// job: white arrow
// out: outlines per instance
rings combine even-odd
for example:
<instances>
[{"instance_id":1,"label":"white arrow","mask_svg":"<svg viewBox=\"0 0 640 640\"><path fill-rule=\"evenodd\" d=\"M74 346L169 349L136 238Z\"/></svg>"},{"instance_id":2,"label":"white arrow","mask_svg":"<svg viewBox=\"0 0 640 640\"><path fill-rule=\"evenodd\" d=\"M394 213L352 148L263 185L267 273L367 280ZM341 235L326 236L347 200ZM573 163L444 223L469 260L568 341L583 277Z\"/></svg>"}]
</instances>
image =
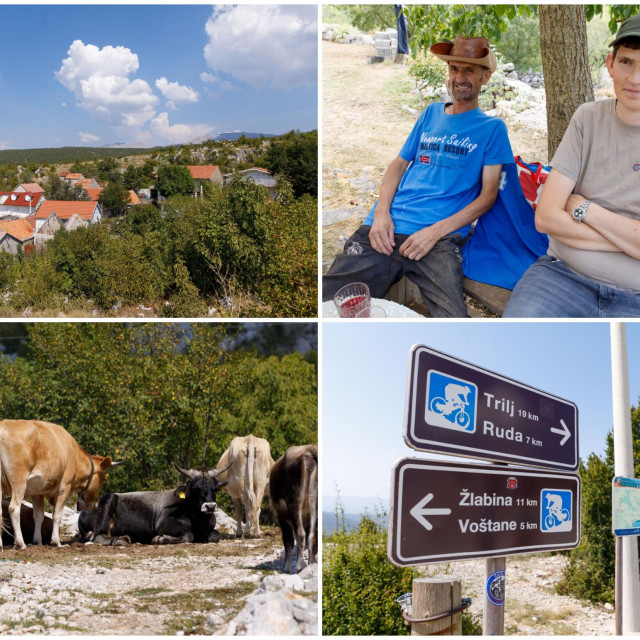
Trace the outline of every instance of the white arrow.
<instances>
[{"instance_id":1,"label":"white arrow","mask_svg":"<svg viewBox=\"0 0 640 640\"><path fill-rule=\"evenodd\" d=\"M550 431L564 436L560 443L561 446L565 444L565 443L571 435L571 432L563 420L561 419L560 421L563 428L561 429L552 427Z\"/></svg>"},{"instance_id":2,"label":"white arrow","mask_svg":"<svg viewBox=\"0 0 640 640\"><path fill-rule=\"evenodd\" d=\"M429 493L410 510L410 514L423 526L429 531L433 528L432 524L427 520L425 516L430 515L447 515L451 514L451 509L447 508L431 508L427 509L423 507L433 499L433 494Z\"/></svg>"}]
</instances>

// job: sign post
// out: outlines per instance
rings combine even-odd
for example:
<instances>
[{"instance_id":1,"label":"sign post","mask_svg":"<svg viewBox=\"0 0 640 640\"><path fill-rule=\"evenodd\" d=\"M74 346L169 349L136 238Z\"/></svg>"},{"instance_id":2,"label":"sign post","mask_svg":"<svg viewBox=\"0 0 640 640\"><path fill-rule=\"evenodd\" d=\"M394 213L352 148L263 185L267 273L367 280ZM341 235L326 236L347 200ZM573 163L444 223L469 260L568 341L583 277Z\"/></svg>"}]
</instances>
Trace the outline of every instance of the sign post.
<instances>
[{"instance_id":1,"label":"sign post","mask_svg":"<svg viewBox=\"0 0 640 640\"><path fill-rule=\"evenodd\" d=\"M579 464L578 431L578 410L575 404L511 379L423 346L414 346L410 354L405 414L404 436L407 444L414 449L508 463L576 472Z\"/></svg>"},{"instance_id":2,"label":"sign post","mask_svg":"<svg viewBox=\"0 0 640 640\"><path fill-rule=\"evenodd\" d=\"M398 461L392 472L392 494L387 556L398 567L485 557L485 581L483 631L485 635L504 635L505 556L512 554L536 553L577 547L580 540L581 483L578 474L578 409L574 403L424 346L412 347L409 358L404 427L405 442L415 450L475 458L499 463L492 466L409 458Z\"/></svg>"}]
</instances>

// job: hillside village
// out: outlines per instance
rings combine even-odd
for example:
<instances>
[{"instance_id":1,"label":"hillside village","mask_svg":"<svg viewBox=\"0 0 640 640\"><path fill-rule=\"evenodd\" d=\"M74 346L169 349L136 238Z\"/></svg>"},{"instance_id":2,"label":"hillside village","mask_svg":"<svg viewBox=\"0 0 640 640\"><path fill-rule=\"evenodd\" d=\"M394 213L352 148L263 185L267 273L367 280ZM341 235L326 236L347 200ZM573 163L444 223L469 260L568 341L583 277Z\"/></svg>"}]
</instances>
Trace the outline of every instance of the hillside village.
<instances>
[{"instance_id":1,"label":"hillside village","mask_svg":"<svg viewBox=\"0 0 640 640\"><path fill-rule=\"evenodd\" d=\"M56 168L54 176L50 173L39 182L22 182L7 191L0 191L0 250L16 254L20 247L27 255L49 240L61 229L70 231L99 222L105 217L116 213L121 215L141 204L151 204L160 205L167 197L149 179L158 178L158 172L148 172L149 164L158 165L149 158L145 158L146 176L140 165L140 157L134 157L134 162L120 163L113 159L106 159L94 164L100 174L117 172L116 182L122 182L122 207L116 212L111 211L109 203L101 197L111 182L86 176L80 172ZM266 187L273 196L277 179L270 170L260 167L237 168L223 174L220 165L200 164L177 165L186 167L192 179L194 198L203 197L207 192L207 185L216 184L222 186L230 181L236 174L258 185ZM190 159L205 158L204 150L196 148L189 151ZM44 173L39 167L32 172L27 168L17 166L16 174L32 173L36 175ZM235 157L245 158L249 155L245 149L239 147ZM69 168L90 167L89 172L95 168L77 162ZM56 188L58 177L63 188ZM179 158L186 154L180 149Z\"/></svg>"},{"instance_id":2,"label":"hillside village","mask_svg":"<svg viewBox=\"0 0 640 640\"><path fill-rule=\"evenodd\" d=\"M96 148L12 150L10 163L0 150L0 315L58 317L114 316L159 317L307 317L317 313L317 130L306 132L293 131L279 136L204 142L144 150L123 150L117 158Z\"/></svg>"}]
</instances>

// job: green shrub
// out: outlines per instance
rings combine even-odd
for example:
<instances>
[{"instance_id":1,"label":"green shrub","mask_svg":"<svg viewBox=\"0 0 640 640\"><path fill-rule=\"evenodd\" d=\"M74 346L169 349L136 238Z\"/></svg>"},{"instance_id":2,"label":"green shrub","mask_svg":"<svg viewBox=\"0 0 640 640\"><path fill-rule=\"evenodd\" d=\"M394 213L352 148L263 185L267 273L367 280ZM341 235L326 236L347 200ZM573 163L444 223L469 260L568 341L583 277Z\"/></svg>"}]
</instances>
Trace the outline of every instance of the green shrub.
<instances>
[{"instance_id":1,"label":"green shrub","mask_svg":"<svg viewBox=\"0 0 640 640\"><path fill-rule=\"evenodd\" d=\"M396 601L399 596L412 590L412 581L417 575L414 569L394 567L387 557L387 537L385 516L379 513L375 517L363 516L357 529L346 531L343 521L335 533L325 539L323 546L323 635L409 635L410 627L404 624L400 608Z\"/></svg>"}]
</instances>

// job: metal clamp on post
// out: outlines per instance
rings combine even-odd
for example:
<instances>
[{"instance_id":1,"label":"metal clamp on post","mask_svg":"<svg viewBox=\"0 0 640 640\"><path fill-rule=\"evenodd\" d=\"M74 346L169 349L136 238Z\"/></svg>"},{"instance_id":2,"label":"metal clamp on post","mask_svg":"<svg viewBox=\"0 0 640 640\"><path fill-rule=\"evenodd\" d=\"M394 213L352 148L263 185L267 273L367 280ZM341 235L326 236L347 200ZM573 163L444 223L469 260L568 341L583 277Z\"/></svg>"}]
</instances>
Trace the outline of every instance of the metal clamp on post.
<instances>
[{"instance_id":1,"label":"metal clamp on post","mask_svg":"<svg viewBox=\"0 0 640 640\"><path fill-rule=\"evenodd\" d=\"M402 615L404 620L409 623L424 623L431 622L451 616L457 614L471 606L471 598L462 598L461 606L457 608L448 612L429 617L428 618L416 619L412 618L407 614L405 609L402 610Z\"/></svg>"}]
</instances>

